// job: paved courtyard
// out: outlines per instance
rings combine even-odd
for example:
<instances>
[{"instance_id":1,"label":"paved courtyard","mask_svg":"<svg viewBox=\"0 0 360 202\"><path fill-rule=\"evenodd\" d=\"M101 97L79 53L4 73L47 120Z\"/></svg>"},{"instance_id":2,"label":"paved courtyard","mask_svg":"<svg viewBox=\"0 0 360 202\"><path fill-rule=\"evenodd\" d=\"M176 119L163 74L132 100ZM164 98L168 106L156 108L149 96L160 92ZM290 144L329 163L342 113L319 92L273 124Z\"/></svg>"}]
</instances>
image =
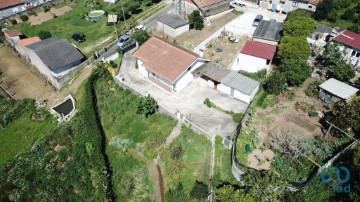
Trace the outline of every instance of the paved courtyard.
<instances>
[{"instance_id":1,"label":"paved courtyard","mask_svg":"<svg viewBox=\"0 0 360 202\"><path fill-rule=\"evenodd\" d=\"M209 136L220 135L224 137L228 135L232 135L236 129L237 123L233 122L232 117L229 115L212 108L208 108L203 102L207 98L218 106L226 110L244 113L248 105L245 103L241 102L208 87L206 81L200 78L193 80L190 84L180 91L173 94L170 94L159 87L147 79L142 77L138 71L134 66L134 59L130 53L126 53L120 73L114 78L124 83L143 95L149 94L156 99L160 106L173 114L179 112L187 118L191 123L193 125L197 126Z\"/></svg>"}]
</instances>

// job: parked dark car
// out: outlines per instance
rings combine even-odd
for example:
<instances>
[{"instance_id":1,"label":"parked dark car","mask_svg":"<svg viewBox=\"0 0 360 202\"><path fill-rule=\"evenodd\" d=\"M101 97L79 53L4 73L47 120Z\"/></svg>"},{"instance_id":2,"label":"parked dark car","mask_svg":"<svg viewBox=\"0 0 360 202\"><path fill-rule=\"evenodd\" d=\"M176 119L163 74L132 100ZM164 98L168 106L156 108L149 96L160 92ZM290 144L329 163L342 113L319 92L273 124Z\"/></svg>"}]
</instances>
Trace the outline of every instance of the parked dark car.
<instances>
[{"instance_id":1,"label":"parked dark car","mask_svg":"<svg viewBox=\"0 0 360 202\"><path fill-rule=\"evenodd\" d=\"M85 35L84 34L76 33L72 35L72 38L76 41L80 43L84 42L86 39L85 40Z\"/></svg>"},{"instance_id":2,"label":"parked dark car","mask_svg":"<svg viewBox=\"0 0 360 202\"><path fill-rule=\"evenodd\" d=\"M257 15L254 20L254 21L252 25L252 26L256 27L255 26L259 25L260 21L264 18L263 17L262 15Z\"/></svg>"}]
</instances>

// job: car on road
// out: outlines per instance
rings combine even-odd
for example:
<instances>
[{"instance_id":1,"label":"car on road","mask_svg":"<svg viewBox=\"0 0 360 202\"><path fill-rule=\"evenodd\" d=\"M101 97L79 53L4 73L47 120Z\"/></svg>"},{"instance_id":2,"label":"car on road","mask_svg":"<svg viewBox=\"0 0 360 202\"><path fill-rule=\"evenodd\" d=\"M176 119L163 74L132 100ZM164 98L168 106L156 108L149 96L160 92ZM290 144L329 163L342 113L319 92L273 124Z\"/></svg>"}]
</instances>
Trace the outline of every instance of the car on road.
<instances>
[{"instance_id":1,"label":"car on road","mask_svg":"<svg viewBox=\"0 0 360 202\"><path fill-rule=\"evenodd\" d=\"M261 15L257 15L254 20L252 25L253 27L258 26L260 22L263 18L263 16Z\"/></svg>"},{"instance_id":2,"label":"car on road","mask_svg":"<svg viewBox=\"0 0 360 202\"><path fill-rule=\"evenodd\" d=\"M122 49L126 47L127 45L131 44L132 40L130 36L128 35L124 35L120 37L118 43L117 42L118 47L120 47Z\"/></svg>"},{"instance_id":3,"label":"car on road","mask_svg":"<svg viewBox=\"0 0 360 202\"><path fill-rule=\"evenodd\" d=\"M142 30L146 30L147 29L145 25L139 24L141 25L139 25L135 27L135 31Z\"/></svg>"},{"instance_id":4,"label":"car on road","mask_svg":"<svg viewBox=\"0 0 360 202\"><path fill-rule=\"evenodd\" d=\"M75 33L72 35L72 39L73 39L78 42L81 43L85 41L86 39L85 40L85 35L80 33Z\"/></svg>"}]
</instances>

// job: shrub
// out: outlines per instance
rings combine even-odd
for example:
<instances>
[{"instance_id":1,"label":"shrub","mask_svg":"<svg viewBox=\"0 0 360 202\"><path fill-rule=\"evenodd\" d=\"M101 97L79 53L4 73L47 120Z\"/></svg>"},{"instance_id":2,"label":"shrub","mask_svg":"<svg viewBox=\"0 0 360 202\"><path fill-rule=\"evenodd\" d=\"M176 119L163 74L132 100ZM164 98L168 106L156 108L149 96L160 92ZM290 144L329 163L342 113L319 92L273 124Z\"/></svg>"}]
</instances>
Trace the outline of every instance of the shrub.
<instances>
[{"instance_id":1,"label":"shrub","mask_svg":"<svg viewBox=\"0 0 360 202\"><path fill-rule=\"evenodd\" d=\"M317 97L318 95L318 86L322 83L318 81L314 81L316 82L311 83L307 88L305 91L305 94L310 97Z\"/></svg>"},{"instance_id":2,"label":"shrub","mask_svg":"<svg viewBox=\"0 0 360 202\"><path fill-rule=\"evenodd\" d=\"M148 95L148 96L141 99L140 100L138 104L137 113L140 114L144 114L146 118L147 117L157 112L159 107L155 99Z\"/></svg>"},{"instance_id":3,"label":"shrub","mask_svg":"<svg viewBox=\"0 0 360 202\"><path fill-rule=\"evenodd\" d=\"M232 116L234 122L236 123L240 123L241 119L242 121L243 115L242 113L233 113Z\"/></svg>"},{"instance_id":4,"label":"shrub","mask_svg":"<svg viewBox=\"0 0 360 202\"><path fill-rule=\"evenodd\" d=\"M43 5L42 7L44 12L48 12L50 10L50 6L48 5Z\"/></svg>"},{"instance_id":5,"label":"shrub","mask_svg":"<svg viewBox=\"0 0 360 202\"><path fill-rule=\"evenodd\" d=\"M172 149L171 158L175 160L181 159L183 155L184 151L183 150L182 145L177 145L179 146L176 146Z\"/></svg>"},{"instance_id":6,"label":"shrub","mask_svg":"<svg viewBox=\"0 0 360 202\"><path fill-rule=\"evenodd\" d=\"M201 30L204 26L204 21L201 15L200 16L200 11L198 10L194 10L189 16L188 14L188 19L191 27L197 29L197 30Z\"/></svg>"},{"instance_id":7,"label":"shrub","mask_svg":"<svg viewBox=\"0 0 360 202\"><path fill-rule=\"evenodd\" d=\"M134 31L136 32L132 33L131 37L137 41L139 45L141 45L146 42L149 38L149 35L146 30L137 30L139 31Z\"/></svg>"},{"instance_id":8,"label":"shrub","mask_svg":"<svg viewBox=\"0 0 360 202\"><path fill-rule=\"evenodd\" d=\"M17 23L18 22L14 19L13 19L10 21L12 25L16 25Z\"/></svg>"},{"instance_id":9,"label":"shrub","mask_svg":"<svg viewBox=\"0 0 360 202\"><path fill-rule=\"evenodd\" d=\"M288 98L291 102L292 101L295 99L295 95L296 96L294 91L292 91L288 93Z\"/></svg>"},{"instance_id":10,"label":"shrub","mask_svg":"<svg viewBox=\"0 0 360 202\"><path fill-rule=\"evenodd\" d=\"M30 10L30 12L29 10L27 14L30 16L35 15L36 15L36 12L32 10Z\"/></svg>"},{"instance_id":11,"label":"shrub","mask_svg":"<svg viewBox=\"0 0 360 202\"><path fill-rule=\"evenodd\" d=\"M40 31L38 34L39 38L42 40L52 37L52 34L48 31Z\"/></svg>"},{"instance_id":12,"label":"shrub","mask_svg":"<svg viewBox=\"0 0 360 202\"><path fill-rule=\"evenodd\" d=\"M196 181L196 182L193 188L190 193L190 195L191 197L199 200L203 200L206 199L209 193L208 186L202 182Z\"/></svg>"},{"instance_id":13,"label":"shrub","mask_svg":"<svg viewBox=\"0 0 360 202\"><path fill-rule=\"evenodd\" d=\"M26 21L29 19L27 15L22 15L21 14L20 19L25 22Z\"/></svg>"},{"instance_id":14,"label":"shrub","mask_svg":"<svg viewBox=\"0 0 360 202\"><path fill-rule=\"evenodd\" d=\"M203 103L209 108L211 108L213 105L213 103L207 98L206 98Z\"/></svg>"}]
</instances>

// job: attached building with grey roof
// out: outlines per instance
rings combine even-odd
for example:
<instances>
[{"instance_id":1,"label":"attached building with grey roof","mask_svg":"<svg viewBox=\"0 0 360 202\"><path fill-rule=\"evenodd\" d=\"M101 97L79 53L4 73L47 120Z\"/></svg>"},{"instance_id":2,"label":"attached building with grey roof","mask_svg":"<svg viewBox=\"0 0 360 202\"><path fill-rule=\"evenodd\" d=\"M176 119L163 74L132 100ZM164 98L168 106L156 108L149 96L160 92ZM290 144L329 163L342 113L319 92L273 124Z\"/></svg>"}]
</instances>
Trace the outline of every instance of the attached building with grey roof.
<instances>
[{"instance_id":1,"label":"attached building with grey roof","mask_svg":"<svg viewBox=\"0 0 360 202\"><path fill-rule=\"evenodd\" d=\"M283 23L277 22L272 20L268 21L266 20L262 20L256 28L254 33L253 36L253 41L258 41L264 43L266 43L272 45L277 45L279 42L282 34L283 28Z\"/></svg>"},{"instance_id":2,"label":"attached building with grey roof","mask_svg":"<svg viewBox=\"0 0 360 202\"><path fill-rule=\"evenodd\" d=\"M59 89L71 78L70 74L75 66L79 66L84 58L83 54L73 45L65 39L57 37L52 37L47 39L46 39L30 45L26 47L28 51L28 55L27 59L44 75L45 75L55 88ZM75 70L78 71L79 67Z\"/></svg>"},{"instance_id":3,"label":"attached building with grey roof","mask_svg":"<svg viewBox=\"0 0 360 202\"><path fill-rule=\"evenodd\" d=\"M230 87L246 95L252 95L255 90L259 87L259 82L241 74L233 71L223 78L221 82L225 85Z\"/></svg>"}]
</instances>

